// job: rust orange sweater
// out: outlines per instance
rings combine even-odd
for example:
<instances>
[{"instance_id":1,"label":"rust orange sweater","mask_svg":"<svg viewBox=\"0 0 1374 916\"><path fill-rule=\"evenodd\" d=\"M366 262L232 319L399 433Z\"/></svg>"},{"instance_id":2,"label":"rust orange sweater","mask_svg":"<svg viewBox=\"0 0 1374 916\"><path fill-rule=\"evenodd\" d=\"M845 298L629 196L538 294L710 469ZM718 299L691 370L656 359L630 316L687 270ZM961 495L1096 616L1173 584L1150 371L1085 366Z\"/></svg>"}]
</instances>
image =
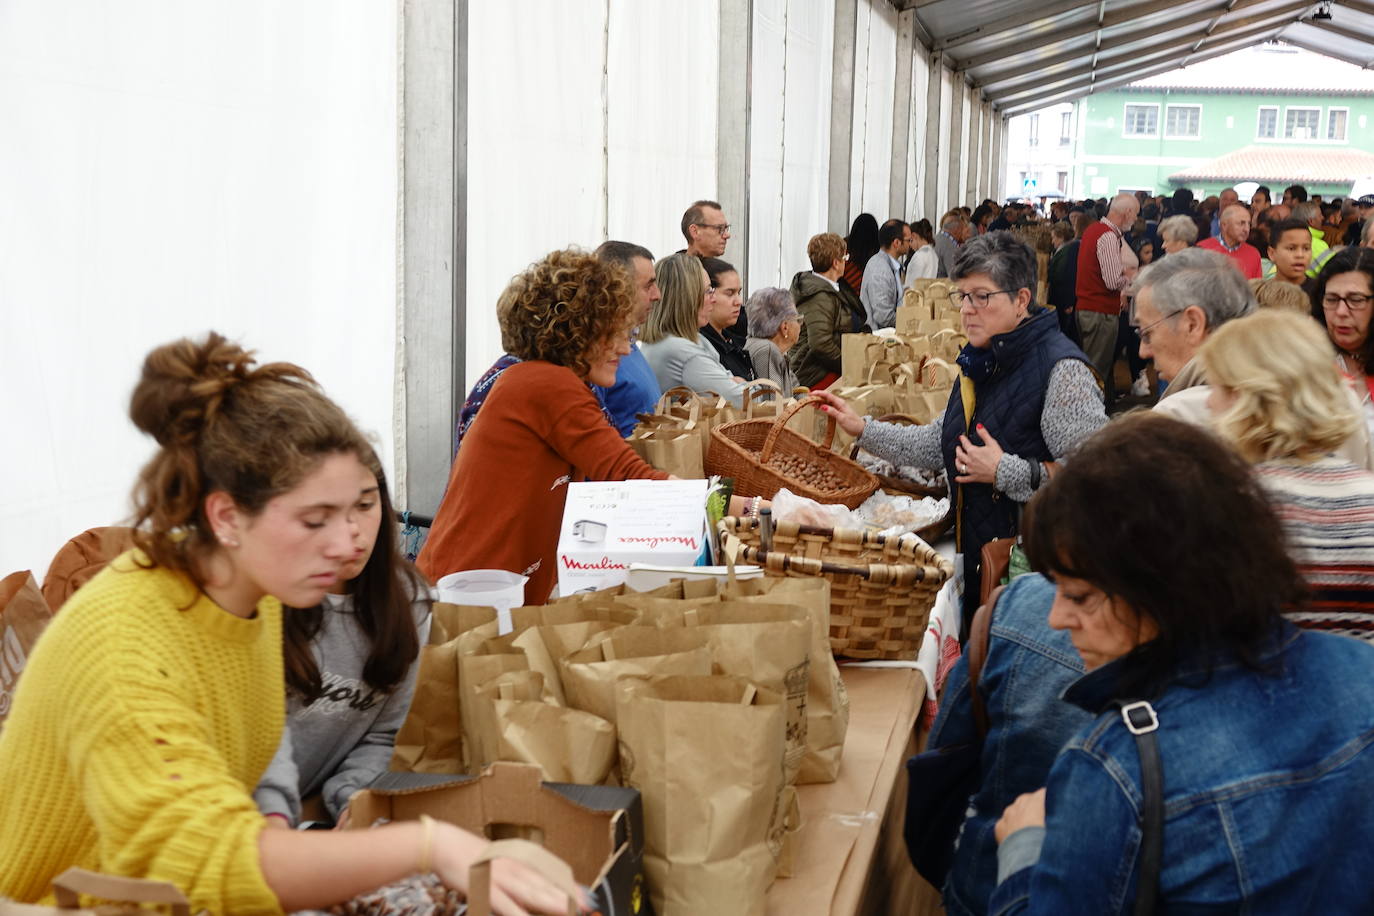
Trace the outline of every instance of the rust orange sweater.
<instances>
[{"instance_id":1,"label":"rust orange sweater","mask_svg":"<svg viewBox=\"0 0 1374 916\"><path fill-rule=\"evenodd\" d=\"M571 370L542 361L526 361L510 367L500 376L468 432L449 476L448 487L416 565L434 581L449 573L469 569L502 569L531 576L526 591L526 604L543 604L556 582L556 552L568 484L576 476L592 480L665 479L668 475L643 462L607 421L593 393Z\"/></svg>"}]
</instances>

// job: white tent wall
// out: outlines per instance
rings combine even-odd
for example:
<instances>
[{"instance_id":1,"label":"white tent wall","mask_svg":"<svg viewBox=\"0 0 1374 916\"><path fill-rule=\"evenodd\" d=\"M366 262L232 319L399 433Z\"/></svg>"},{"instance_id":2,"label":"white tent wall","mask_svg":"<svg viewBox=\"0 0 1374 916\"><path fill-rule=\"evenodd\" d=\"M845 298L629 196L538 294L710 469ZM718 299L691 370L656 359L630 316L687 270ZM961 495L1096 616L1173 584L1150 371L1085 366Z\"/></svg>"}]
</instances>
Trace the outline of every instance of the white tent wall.
<instances>
[{"instance_id":1,"label":"white tent wall","mask_svg":"<svg viewBox=\"0 0 1374 916\"><path fill-rule=\"evenodd\" d=\"M679 215L694 198L720 198L736 228L727 256L743 269L749 288L785 284L805 265L805 240L820 230L845 232L856 214L937 218L1000 164L1000 114L984 142L975 117L983 100L969 91L952 112L953 73L889 0L409 0L396 4L343 0L248 0L228 10L156 0L112 10L98 5L13 0L0 8L0 302L4 427L11 435L4 479L24 482L0 493L0 570L44 566L66 536L127 517L129 485L152 447L124 418L141 357L157 343L215 327L273 358L301 362L380 441L380 454L413 509L433 512L446 477L453 407L501 350L493 305L511 276L552 248L622 237L665 255L681 247ZM456 320L456 354L434 336ZM418 76L452 71L454 84Z\"/></svg>"},{"instance_id":2,"label":"white tent wall","mask_svg":"<svg viewBox=\"0 0 1374 916\"><path fill-rule=\"evenodd\" d=\"M887 0L858 0L855 51L855 66L852 161L851 166L851 219L861 212L870 212L881 222L895 214L888 214L893 130L892 101L895 85L898 12Z\"/></svg>"},{"instance_id":3,"label":"white tent wall","mask_svg":"<svg viewBox=\"0 0 1374 916\"><path fill-rule=\"evenodd\" d=\"M750 118L750 197L748 290L777 285L786 288L795 272L807 269L806 244L810 236L825 230L829 168L829 135L834 0L754 0Z\"/></svg>"},{"instance_id":4,"label":"white tent wall","mask_svg":"<svg viewBox=\"0 0 1374 916\"><path fill-rule=\"evenodd\" d=\"M549 251L573 245L591 249L608 237L639 242L661 257L684 246L677 224L684 209L694 200L716 195L718 5L714 3L639 3L628 0L515 0L469 3L469 71L467 75L468 161L465 381L469 388L502 352L494 304L512 276Z\"/></svg>"},{"instance_id":5,"label":"white tent wall","mask_svg":"<svg viewBox=\"0 0 1374 916\"><path fill-rule=\"evenodd\" d=\"M0 425L5 435L0 511L0 573L31 567L39 578L62 541L88 527L118 523L128 516L131 484L153 447L127 420L128 399L145 353L157 344L214 328L257 350L261 359L300 362L378 440L381 459L390 468L396 343L397 5L329 0L248 0L228 6L149 0L135 4L59 3L48 0L12 0L0 5L0 282Z\"/></svg>"}]
</instances>

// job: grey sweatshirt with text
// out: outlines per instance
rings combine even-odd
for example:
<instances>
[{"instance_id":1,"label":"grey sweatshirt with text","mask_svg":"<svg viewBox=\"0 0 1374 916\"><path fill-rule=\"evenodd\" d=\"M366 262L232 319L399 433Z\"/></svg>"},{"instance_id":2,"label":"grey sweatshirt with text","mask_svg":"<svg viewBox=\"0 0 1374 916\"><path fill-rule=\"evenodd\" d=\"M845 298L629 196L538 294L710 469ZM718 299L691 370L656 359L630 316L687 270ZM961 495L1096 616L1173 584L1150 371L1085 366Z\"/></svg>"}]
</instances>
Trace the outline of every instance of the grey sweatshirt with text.
<instances>
[{"instance_id":1,"label":"grey sweatshirt with text","mask_svg":"<svg viewBox=\"0 0 1374 916\"><path fill-rule=\"evenodd\" d=\"M371 646L355 615L352 596L325 595L322 627L312 644L324 691L313 703L304 707L298 697L288 697L286 726L279 749L254 792L255 803L264 814L283 814L295 825L301 819L301 800L319 791L330 816L337 819L354 792L367 787L388 768L396 735L407 716L417 676L418 658L392 693L378 692L365 682L362 672ZM430 600L427 595L412 604L421 646L428 640Z\"/></svg>"}]
</instances>

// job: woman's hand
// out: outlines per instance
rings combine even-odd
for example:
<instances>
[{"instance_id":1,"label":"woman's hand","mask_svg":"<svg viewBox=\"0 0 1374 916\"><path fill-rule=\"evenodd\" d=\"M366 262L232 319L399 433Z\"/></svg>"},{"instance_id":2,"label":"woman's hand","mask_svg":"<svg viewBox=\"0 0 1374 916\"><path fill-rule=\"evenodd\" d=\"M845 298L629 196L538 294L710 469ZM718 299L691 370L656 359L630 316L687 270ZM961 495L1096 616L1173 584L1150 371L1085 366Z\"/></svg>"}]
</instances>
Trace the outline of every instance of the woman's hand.
<instances>
[{"instance_id":1,"label":"woman's hand","mask_svg":"<svg viewBox=\"0 0 1374 916\"><path fill-rule=\"evenodd\" d=\"M865 421L850 408L846 401L826 390L811 391L811 395L822 400L821 410L835 419L840 428L850 435L855 436L860 436L864 429Z\"/></svg>"},{"instance_id":2,"label":"woman's hand","mask_svg":"<svg viewBox=\"0 0 1374 916\"><path fill-rule=\"evenodd\" d=\"M519 916L526 913L539 913L560 916L567 911L567 897L556 885L525 864L509 859L496 858L491 863L491 898L493 912L499 916ZM486 839L450 824L434 822L433 871L446 886L468 893L468 878L470 865L489 845ZM584 913L590 909L587 900L577 902Z\"/></svg>"},{"instance_id":3,"label":"woman's hand","mask_svg":"<svg viewBox=\"0 0 1374 916\"><path fill-rule=\"evenodd\" d=\"M1008 806L995 826L995 839L999 844L1016 831L1026 827L1045 826L1045 800L1046 790L1043 788L1034 792L1022 794Z\"/></svg>"},{"instance_id":4,"label":"woman's hand","mask_svg":"<svg viewBox=\"0 0 1374 916\"><path fill-rule=\"evenodd\" d=\"M973 444L967 435L961 435L955 453L955 466L959 474L955 479L959 484L978 483L995 484L997 468L1004 451L983 425L979 424L976 429L985 444L980 446Z\"/></svg>"}]
</instances>

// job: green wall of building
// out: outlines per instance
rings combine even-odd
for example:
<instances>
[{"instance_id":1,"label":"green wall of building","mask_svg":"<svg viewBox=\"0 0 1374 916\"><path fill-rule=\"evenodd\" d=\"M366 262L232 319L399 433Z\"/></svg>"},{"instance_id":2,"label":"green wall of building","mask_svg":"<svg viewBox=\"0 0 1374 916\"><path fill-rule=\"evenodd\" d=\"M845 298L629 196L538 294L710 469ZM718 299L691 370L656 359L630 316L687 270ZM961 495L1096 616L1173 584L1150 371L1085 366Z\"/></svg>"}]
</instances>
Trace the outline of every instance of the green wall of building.
<instances>
[{"instance_id":1,"label":"green wall of building","mask_svg":"<svg viewBox=\"0 0 1374 916\"><path fill-rule=\"evenodd\" d=\"M1267 93L1126 89L1087 96L1081 104L1080 172L1086 196L1109 196L1120 190L1143 190L1166 195L1182 185L1170 182L1168 176L1246 147L1306 148L1374 150L1374 95L1279 95ZM1321 109L1316 129L1320 139L1304 140L1283 137L1288 108ZM1199 106L1197 138L1166 137L1166 113L1168 106ZM1159 106L1154 137L1125 136L1126 105ZM1277 108L1275 139L1257 138L1260 107ZM1346 109L1344 140L1325 140L1330 110ZM1245 177L1231 181L1191 182L1187 184L1199 195L1214 194ZM1336 197L1350 192L1349 185L1325 185L1305 182L1310 192ZM1277 198L1281 186L1272 188Z\"/></svg>"}]
</instances>

